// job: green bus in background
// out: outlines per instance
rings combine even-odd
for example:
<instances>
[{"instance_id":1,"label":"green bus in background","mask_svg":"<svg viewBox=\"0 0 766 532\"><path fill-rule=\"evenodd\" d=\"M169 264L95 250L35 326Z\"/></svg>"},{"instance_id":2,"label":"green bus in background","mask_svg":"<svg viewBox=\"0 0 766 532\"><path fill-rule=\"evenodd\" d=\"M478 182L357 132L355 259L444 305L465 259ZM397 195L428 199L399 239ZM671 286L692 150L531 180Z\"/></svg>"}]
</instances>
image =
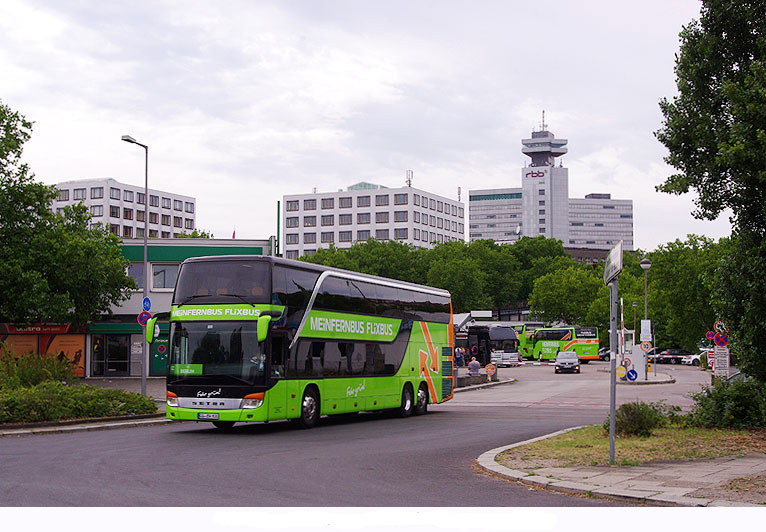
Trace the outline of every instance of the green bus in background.
<instances>
[{"instance_id":1,"label":"green bus in background","mask_svg":"<svg viewBox=\"0 0 766 532\"><path fill-rule=\"evenodd\" d=\"M271 257L243 256L219 256L186 259L181 265L171 308L167 368L167 415L168 419L207 421L224 430L239 422L262 422L291 419L306 429L315 425L320 416L395 408L402 417L426 413L428 405L452 399L454 387L452 309L449 291L290 260ZM156 318L147 325L147 341L154 340Z\"/></svg>"},{"instance_id":2,"label":"green bus in background","mask_svg":"<svg viewBox=\"0 0 766 532\"><path fill-rule=\"evenodd\" d=\"M597 327L562 326L558 327L538 328L529 333L524 326L517 330L520 341L520 353L523 358L535 360L554 360L560 351L575 351L581 361L587 362L591 360L598 360L599 340Z\"/></svg>"}]
</instances>

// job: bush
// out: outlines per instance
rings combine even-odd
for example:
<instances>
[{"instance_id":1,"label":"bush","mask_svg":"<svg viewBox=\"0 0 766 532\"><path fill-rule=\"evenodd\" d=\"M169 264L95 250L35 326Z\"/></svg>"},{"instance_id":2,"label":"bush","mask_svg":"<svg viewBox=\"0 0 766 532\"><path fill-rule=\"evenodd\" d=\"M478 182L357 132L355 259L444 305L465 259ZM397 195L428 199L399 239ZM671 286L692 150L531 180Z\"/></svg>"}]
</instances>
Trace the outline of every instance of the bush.
<instances>
[{"instance_id":1,"label":"bush","mask_svg":"<svg viewBox=\"0 0 766 532\"><path fill-rule=\"evenodd\" d=\"M649 437L653 429L664 425L677 417L677 407L666 407L661 403L644 403L639 401L623 404L616 410L615 421L615 431L619 434L624 435ZM603 425L604 430L609 431L610 421L608 416Z\"/></svg>"},{"instance_id":2,"label":"bush","mask_svg":"<svg viewBox=\"0 0 766 532\"><path fill-rule=\"evenodd\" d=\"M104 389L87 385L67 385L60 382L43 382L35 386L0 390L0 423L56 421L64 419L92 418L155 413L157 409L153 399L138 394L115 389Z\"/></svg>"},{"instance_id":3,"label":"bush","mask_svg":"<svg viewBox=\"0 0 766 532\"><path fill-rule=\"evenodd\" d=\"M16 355L12 349L6 344L0 342L0 390L34 386L46 381L69 381L74 378L75 368L68 359L61 360L56 357L47 355L39 355L31 353Z\"/></svg>"},{"instance_id":4,"label":"bush","mask_svg":"<svg viewBox=\"0 0 766 532\"><path fill-rule=\"evenodd\" d=\"M716 381L713 386L691 396L696 403L684 420L687 425L703 427L728 428L751 428L766 427L766 383L760 382L753 379L745 379L733 382Z\"/></svg>"}]
</instances>

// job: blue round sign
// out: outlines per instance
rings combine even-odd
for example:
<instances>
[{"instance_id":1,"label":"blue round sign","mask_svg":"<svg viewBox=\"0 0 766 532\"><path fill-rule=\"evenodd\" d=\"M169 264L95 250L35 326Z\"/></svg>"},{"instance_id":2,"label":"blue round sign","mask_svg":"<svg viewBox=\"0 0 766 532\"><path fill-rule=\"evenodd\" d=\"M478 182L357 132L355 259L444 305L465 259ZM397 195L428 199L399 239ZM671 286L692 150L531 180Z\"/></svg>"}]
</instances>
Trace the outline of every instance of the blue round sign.
<instances>
[{"instance_id":1,"label":"blue round sign","mask_svg":"<svg viewBox=\"0 0 766 532\"><path fill-rule=\"evenodd\" d=\"M151 302L149 298L150 297L144 297L142 302L143 310L148 312L151 308Z\"/></svg>"},{"instance_id":2,"label":"blue round sign","mask_svg":"<svg viewBox=\"0 0 766 532\"><path fill-rule=\"evenodd\" d=\"M139 314L137 319L138 323L142 326L146 326L148 321L152 317L150 313L148 312L141 312L143 313Z\"/></svg>"},{"instance_id":3,"label":"blue round sign","mask_svg":"<svg viewBox=\"0 0 766 532\"><path fill-rule=\"evenodd\" d=\"M626 376L629 381L634 381L637 379L638 375L635 369L632 369L628 371Z\"/></svg>"}]
</instances>

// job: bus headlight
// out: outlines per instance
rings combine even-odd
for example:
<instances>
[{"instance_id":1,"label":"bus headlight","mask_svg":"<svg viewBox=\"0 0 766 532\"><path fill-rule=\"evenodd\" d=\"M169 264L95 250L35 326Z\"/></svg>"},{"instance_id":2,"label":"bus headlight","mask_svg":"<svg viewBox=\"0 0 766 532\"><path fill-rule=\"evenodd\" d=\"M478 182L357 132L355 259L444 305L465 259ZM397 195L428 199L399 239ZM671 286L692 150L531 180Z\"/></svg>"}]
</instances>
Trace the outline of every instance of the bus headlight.
<instances>
[{"instance_id":1,"label":"bus headlight","mask_svg":"<svg viewBox=\"0 0 766 532\"><path fill-rule=\"evenodd\" d=\"M257 393L246 395L243 399L241 406L241 408L246 409L252 409L259 408L263 404L265 393L261 392L262 393Z\"/></svg>"},{"instance_id":2,"label":"bus headlight","mask_svg":"<svg viewBox=\"0 0 766 532\"><path fill-rule=\"evenodd\" d=\"M175 393L171 392L167 391L169 392L166 392L166 403L168 407L177 407L179 406L178 401L178 397Z\"/></svg>"}]
</instances>

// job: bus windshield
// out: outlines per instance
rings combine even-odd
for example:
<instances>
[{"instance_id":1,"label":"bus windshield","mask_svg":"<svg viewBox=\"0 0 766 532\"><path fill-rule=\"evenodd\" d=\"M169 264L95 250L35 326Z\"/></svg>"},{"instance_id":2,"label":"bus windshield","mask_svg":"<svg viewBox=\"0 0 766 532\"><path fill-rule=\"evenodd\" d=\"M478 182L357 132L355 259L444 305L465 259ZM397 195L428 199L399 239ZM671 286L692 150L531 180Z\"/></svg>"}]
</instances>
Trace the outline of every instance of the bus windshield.
<instances>
[{"instance_id":1,"label":"bus windshield","mask_svg":"<svg viewBox=\"0 0 766 532\"><path fill-rule=\"evenodd\" d=\"M170 348L168 359L168 381L177 383L183 380L188 382L212 384L264 384L268 360L257 341L257 328L255 320L240 322L176 322L172 324Z\"/></svg>"},{"instance_id":2,"label":"bus windshield","mask_svg":"<svg viewBox=\"0 0 766 532\"><path fill-rule=\"evenodd\" d=\"M183 264L179 276L174 295L173 305L196 304L233 303L232 297L248 303L270 303L271 284L269 272L270 268L268 262L248 260L206 260Z\"/></svg>"}]
</instances>

